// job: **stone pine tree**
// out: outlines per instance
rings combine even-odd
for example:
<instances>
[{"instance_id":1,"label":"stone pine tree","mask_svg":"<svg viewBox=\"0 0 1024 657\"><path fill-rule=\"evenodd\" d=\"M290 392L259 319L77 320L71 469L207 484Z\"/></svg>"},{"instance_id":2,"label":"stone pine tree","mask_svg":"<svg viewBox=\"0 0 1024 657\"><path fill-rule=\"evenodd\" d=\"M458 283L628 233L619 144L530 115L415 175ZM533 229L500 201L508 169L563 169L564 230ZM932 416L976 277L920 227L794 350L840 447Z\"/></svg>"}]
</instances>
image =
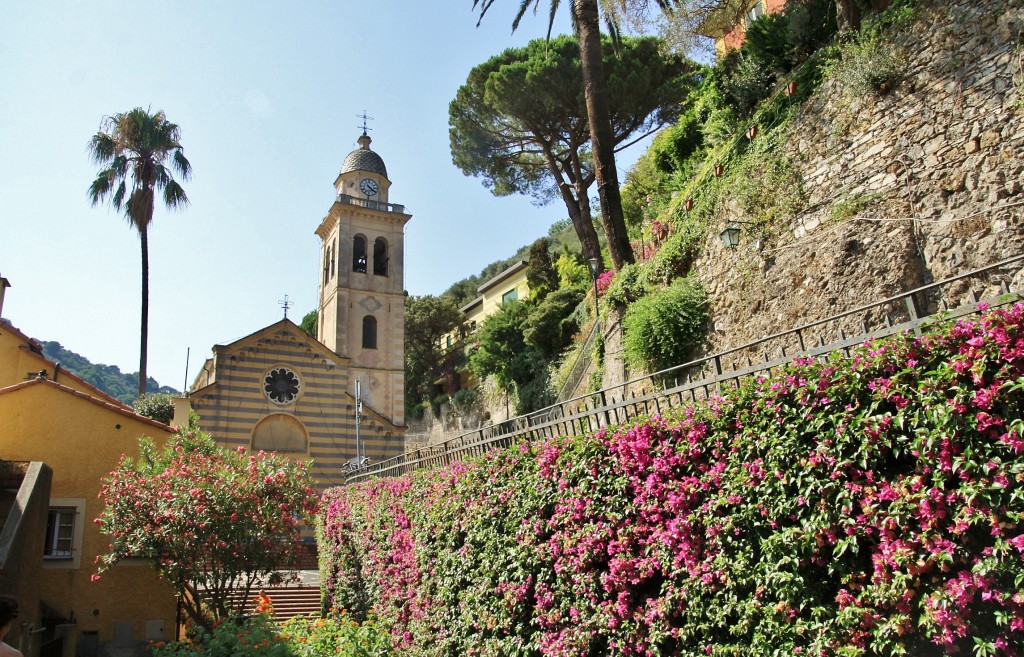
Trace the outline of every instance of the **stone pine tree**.
<instances>
[{"instance_id":1,"label":"stone pine tree","mask_svg":"<svg viewBox=\"0 0 1024 657\"><path fill-rule=\"evenodd\" d=\"M613 265L618 270L623 264L635 262L635 258L627 235L621 201L618 177L615 161L615 149L601 36L599 0L569 0L572 22L579 49L595 176L606 238ZM529 8L539 7L543 0L520 0L520 5L513 23L514 31ZM648 3L642 0L616 0L614 4L621 5L623 11L642 11ZM496 0L474 0L473 7L480 10L480 21ZM562 0L550 0L549 33ZM655 4L664 11L671 11L677 0L652 0L651 4ZM617 33L615 12L605 11L605 17L613 33Z\"/></svg>"},{"instance_id":2,"label":"stone pine tree","mask_svg":"<svg viewBox=\"0 0 1024 657\"><path fill-rule=\"evenodd\" d=\"M495 195L529 194L539 203L562 198L586 258L601 261L600 246L592 218L589 194L597 175L591 154L591 136L579 45L575 38L564 36L532 41L524 48L510 49L473 68L449 107L450 138L453 161L465 174L479 176ZM612 149L619 150L676 119L691 82L694 65L682 57L664 53L654 38L623 38L615 50L607 38L603 48Z\"/></svg>"},{"instance_id":3,"label":"stone pine tree","mask_svg":"<svg viewBox=\"0 0 1024 657\"><path fill-rule=\"evenodd\" d=\"M147 377L149 284L148 230L152 223L157 193L162 196L164 204L170 209L183 208L188 202L185 191L173 177L172 170L185 180L191 176L191 165L185 157L179 139L179 126L168 121L163 111L150 112L141 108L103 118L100 130L89 141L89 152L94 163L102 167L87 191L93 205L109 200L114 209L123 212L130 226L138 231L141 245L142 267L142 290L140 338L139 397L145 395Z\"/></svg>"}]
</instances>

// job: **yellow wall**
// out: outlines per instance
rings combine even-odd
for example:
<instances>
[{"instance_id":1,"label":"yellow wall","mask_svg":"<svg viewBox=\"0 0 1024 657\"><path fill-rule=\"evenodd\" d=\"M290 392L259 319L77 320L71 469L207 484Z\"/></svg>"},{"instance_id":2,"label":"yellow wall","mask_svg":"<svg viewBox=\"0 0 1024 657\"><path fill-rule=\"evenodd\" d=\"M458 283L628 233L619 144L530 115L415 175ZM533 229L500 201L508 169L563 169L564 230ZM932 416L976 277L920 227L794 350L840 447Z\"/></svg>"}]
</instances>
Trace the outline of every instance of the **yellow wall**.
<instances>
[{"instance_id":1,"label":"yellow wall","mask_svg":"<svg viewBox=\"0 0 1024 657\"><path fill-rule=\"evenodd\" d=\"M79 632L97 632L101 644L113 641L115 625L119 622L132 622L133 639L145 642L146 621L162 621L164 639L174 637L176 602L171 587L158 579L153 571L142 562L119 565L95 582L90 581L96 555L105 553L108 543L93 521L102 509L99 499L100 480L116 467L123 454L137 456L138 437L148 435L161 445L171 433L169 428L133 415L114 405L97 401L52 381L35 381L0 390L0 458L43 461L53 469L51 507L57 499L62 506L72 500L81 504L83 512L76 528L81 527L81 547L74 560L45 561L40 584L40 599L66 617L74 616ZM0 349L0 359L10 349Z\"/></svg>"},{"instance_id":2,"label":"yellow wall","mask_svg":"<svg viewBox=\"0 0 1024 657\"><path fill-rule=\"evenodd\" d=\"M468 310L464 310L464 329L468 336L480 328L486 319L500 310L505 294L514 289L517 293L517 301L525 301L528 297L530 292L527 280L527 270L525 266L507 277L500 279L493 279L479 289L481 295ZM462 329L458 329L440 337L441 349L447 352L449 339L452 347L456 347L462 339ZM472 322L477 322L474 330Z\"/></svg>"},{"instance_id":3,"label":"yellow wall","mask_svg":"<svg viewBox=\"0 0 1024 657\"><path fill-rule=\"evenodd\" d=\"M511 276L483 291L483 299L481 315L486 318L498 312L502 305L504 295L513 289L517 290L517 301L524 301L528 298L529 292L525 267Z\"/></svg>"},{"instance_id":4,"label":"yellow wall","mask_svg":"<svg viewBox=\"0 0 1024 657\"><path fill-rule=\"evenodd\" d=\"M29 338L9 324L0 323L0 389L29 379L28 374L46 370L46 378L53 378L55 368L54 364L39 354L32 351L29 346ZM113 398L66 371L61 371L58 377L59 382L66 386L85 393L98 399L115 402Z\"/></svg>"}]
</instances>

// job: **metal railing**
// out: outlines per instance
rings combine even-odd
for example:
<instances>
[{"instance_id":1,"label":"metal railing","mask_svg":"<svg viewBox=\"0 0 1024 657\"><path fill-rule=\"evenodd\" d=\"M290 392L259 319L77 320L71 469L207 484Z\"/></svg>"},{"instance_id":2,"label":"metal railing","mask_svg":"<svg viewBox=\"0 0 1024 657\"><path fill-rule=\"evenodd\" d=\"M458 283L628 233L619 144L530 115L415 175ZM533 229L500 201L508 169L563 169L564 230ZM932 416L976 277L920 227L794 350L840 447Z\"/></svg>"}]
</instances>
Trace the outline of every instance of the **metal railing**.
<instances>
[{"instance_id":1,"label":"metal railing","mask_svg":"<svg viewBox=\"0 0 1024 657\"><path fill-rule=\"evenodd\" d=\"M566 401L573 392L577 389L582 378L592 362L593 358L593 346L599 329L597 321L595 322L576 358L568 375L555 397L556 403Z\"/></svg>"},{"instance_id":2,"label":"metal railing","mask_svg":"<svg viewBox=\"0 0 1024 657\"><path fill-rule=\"evenodd\" d=\"M638 416L646 416L723 393L727 387L738 387L740 381L791 362L794 358L820 355L839 350L846 352L870 338L884 337L907 331L920 332L922 327L933 322L977 313L982 294L969 281L983 277L998 278L998 292L986 300L993 306L1013 302L1008 278L997 271L1014 263L1024 263L1024 253L1011 258L775 334L668 369L631 380L617 386L567 400L529 414L466 433L432 447L418 449L372 465L348 476L346 483L355 483L371 477L402 475L418 469L439 467L524 441L589 432L624 423Z\"/></svg>"}]
</instances>

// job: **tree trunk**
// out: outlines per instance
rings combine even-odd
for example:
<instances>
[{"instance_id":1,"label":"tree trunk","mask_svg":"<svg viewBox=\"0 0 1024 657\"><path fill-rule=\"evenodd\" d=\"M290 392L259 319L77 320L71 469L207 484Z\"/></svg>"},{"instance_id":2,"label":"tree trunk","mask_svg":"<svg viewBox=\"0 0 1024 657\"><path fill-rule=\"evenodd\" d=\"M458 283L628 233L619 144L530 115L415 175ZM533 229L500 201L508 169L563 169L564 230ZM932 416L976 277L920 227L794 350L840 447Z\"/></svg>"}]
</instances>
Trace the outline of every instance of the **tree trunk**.
<instances>
[{"instance_id":1,"label":"tree trunk","mask_svg":"<svg viewBox=\"0 0 1024 657\"><path fill-rule=\"evenodd\" d=\"M577 190L578 204L580 220L584 225L577 228L577 232L584 230L587 234L589 245L583 245L583 253L584 259L588 261L588 269L589 267L589 260L596 259L597 263L597 269L596 273L599 274L604 270L604 264L597 233L594 227L590 204L586 188L578 189L584 185L580 183Z\"/></svg>"},{"instance_id":2,"label":"tree trunk","mask_svg":"<svg viewBox=\"0 0 1024 657\"><path fill-rule=\"evenodd\" d=\"M140 341L139 390L138 394L141 398L146 392L148 348L148 312L149 300L148 279L149 273L148 250L148 231L146 225L139 225L142 260L142 291Z\"/></svg>"},{"instance_id":3,"label":"tree trunk","mask_svg":"<svg viewBox=\"0 0 1024 657\"><path fill-rule=\"evenodd\" d=\"M594 257L600 264L602 261L598 237L592 220L586 186L583 181L584 173L574 148L570 148L571 163L565 166L564 174L569 177L572 184L564 180L562 170L558 167L556 159L550 148L545 144L544 151L548 169L557 182L557 187L569 214L569 218L581 243L581 247L584 259L588 260Z\"/></svg>"},{"instance_id":4,"label":"tree trunk","mask_svg":"<svg viewBox=\"0 0 1024 657\"><path fill-rule=\"evenodd\" d=\"M860 26L860 10L856 0L835 0L837 13L836 17L838 32L841 34L858 30Z\"/></svg>"},{"instance_id":5,"label":"tree trunk","mask_svg":"<svg viewBox=\"0 0 1024 657\"><path fill-rule=\"evenodd\" d=\"M597 0L573 0L572 7L577 39L579 44L587 110L602 218L608 246L614 269L619 269L625 264L634 262L634 257L626 229L622 208L614 151L615 146L608 105L606 80L604 76Z\"/></svg>"}]
</instances>

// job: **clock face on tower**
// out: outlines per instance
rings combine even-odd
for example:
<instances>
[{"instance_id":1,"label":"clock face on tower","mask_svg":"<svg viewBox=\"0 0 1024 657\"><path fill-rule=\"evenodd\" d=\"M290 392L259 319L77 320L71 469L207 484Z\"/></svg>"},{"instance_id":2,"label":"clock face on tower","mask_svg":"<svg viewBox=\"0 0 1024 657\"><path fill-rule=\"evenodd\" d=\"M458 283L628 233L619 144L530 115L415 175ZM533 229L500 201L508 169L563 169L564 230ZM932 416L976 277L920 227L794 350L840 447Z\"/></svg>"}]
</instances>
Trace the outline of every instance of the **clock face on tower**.
<instances>
[{"instance_id":1,"label":"clock face on tower","mask_svg":"<svg viewBox=\"0 0 1024 657\"><path fill-rule=\"evenodd\" d=\"M360 182L360 189L365 195L369 196L373 196L377 194L378 190L378 186L376 182L372 179L367 178L363 178Z\"/></svg>"}]
</instances>

